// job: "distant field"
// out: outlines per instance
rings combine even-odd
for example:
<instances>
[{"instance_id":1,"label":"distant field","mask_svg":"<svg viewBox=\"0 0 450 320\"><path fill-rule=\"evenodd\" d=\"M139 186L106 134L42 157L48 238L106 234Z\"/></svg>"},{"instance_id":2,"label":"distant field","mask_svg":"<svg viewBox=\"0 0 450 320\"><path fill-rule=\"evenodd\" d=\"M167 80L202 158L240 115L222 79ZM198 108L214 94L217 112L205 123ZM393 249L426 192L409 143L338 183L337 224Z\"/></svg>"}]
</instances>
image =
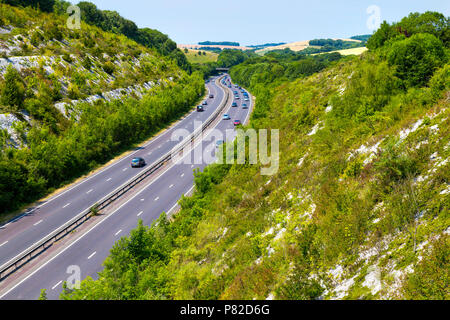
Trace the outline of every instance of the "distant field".
<instances>
[{"instance_id":1,"label":"distant field","mask_svg":"<svg viewBox=\"0 0 450 320\"><path fill-rule=\"evenodd\" d=\"M369 50L365 47L358 47L360 48L356 48L341 50L335 51L333 52L338 52L342 55L360 55L366 51Z\"/></svg>"},{"instance_id":2,"label":"distant field","mask_svg":"<svg viewBox=\"0 0 450 320\"><path fill-rule=\"evenodd\" d=\"M303 41L288 43L283 45L277 46L269 47L259 50L256 51L257 54L262 55L270 51L277 50L282 50L288 48L295 52L301 51L309 47L313 47L317 48L317 47L309 45L309 40L305 41ZM360 40L350 39L331 39L334 40L339 40L357 42L361 42Z\"/></svg>"},{"instance_id":3,"label":"distant field","mask_svg":"<svg viewBox=\"0 0 450 320\"><path fill-rule=\"evenodd\" d=\"M269 47L259 50L256 51L257 54L263 55L268 52L270 51L277 50L282 50L288 48L294 51L301 51L309 47L309 40L307 41L302 41L290 43L278 46Z\"/></svg>"},{"instance_id":4,"label":"distant field","mask_svg":"<svg viewBox=\"0 0 450 320\"><path fill-rule=\"evenodd\" d=\"M186 48L189 49L211 48L228 49L247 50L252 50L252 48L243 46L236 46L216 45L200 45L182 44L178 44L177 47L183 50Z\"/></svg>"},{"instance_id":5,"label":"distant field","mask_svg":"<svg viewBox=\"0 0 450 320\"><path fill-rule=\"evenodd\" d=\"M216 53L205 51L201 51L202 52L206 52L206 55L197 55L200 51L196 50L188 49L188 53L186 53L187 58L190 63L197 63L202 64L210 62L216 62L218 58L219 55Z\"/></svg>"}]
</instances>

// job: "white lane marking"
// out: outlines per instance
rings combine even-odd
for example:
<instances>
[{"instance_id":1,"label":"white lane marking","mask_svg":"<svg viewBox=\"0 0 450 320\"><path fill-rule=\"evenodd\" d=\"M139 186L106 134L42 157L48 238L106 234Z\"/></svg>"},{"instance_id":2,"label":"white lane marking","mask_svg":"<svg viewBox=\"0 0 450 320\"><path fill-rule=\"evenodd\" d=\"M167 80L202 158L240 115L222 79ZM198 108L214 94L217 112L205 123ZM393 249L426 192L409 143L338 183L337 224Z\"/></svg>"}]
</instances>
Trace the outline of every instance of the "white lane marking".
<instances>
[{"instance_id":1,"label":"white lane marking","mask_svg":"<svg viewBox=\"0 0 450 320\"><path fill-rule=\"evenodd\" d=\"M191 168L194 168L194 165L191 165Z\"/></svg>"},{"instance_id":2,"label":"white lane marking","mask_svg":"<svg viewBox=\"0 0 450 320\"><path fill-rule=\"evenodd\" d=\"M126 205L130 202L134 200L139 195L146 190L157 181L162 177L163 177L165 173L172 169L174 165L169 167L163 172L155 179L145 187L139 191L136 195L125 202L121 205L113 212L104 219L102 220L77 239L71 243L65 248L38 268L16 284L6 292L0 296L0 300L7 295L33 276L38 272L49 264L63 253L65 252L81 240L92 231L99 226L109 218L115 214ZM192 155L189 153L177 162L181 162L185 157ZM193 146L194 150L203 140ZM210 130L206 136L207 138L211 134L212 130ZM225 95L223 96L222 103L225 99ZM161 137L162 136L157 136L155 140Z\"/></svg>"},{"instance_id":3,"label":"white lane marking","mask_svg":"<svg viewBox=\"0 0 450 320\"><path fill-rule=\"evenodd\" d=\"M146 200L143 198L139 200L142 202Z\"/></svg>"},{"instance_id":4,"label":"white lane marking","mask_svg":"<svg viewBox=\"0 0 450 320\"><path fill-rule=\"evenodd\" d=\"M121 171L125 172L128 168L125 168Z\"/></svg>"},{"instance_id":5,"label":"white lane marking","mask_svg":"<svg viewBox=\"0 0 450 320\"><path fill-rule=\"evenodd\" d=\"M62 280L60 281L52 287L52 290L56 290L54 289L59 286L62 282Z\"/></svg>"},{"instance_id":6,"label":"white lane marking","mask_svg":"<svg viewBox=\"0 0 450 320\"><path fill-rule=\"evenodd\" d=\"M68 203L64 206L62 207L65 208L69 206L71 204L69 203Z\"/></svg>"},{"instance_id":7,"label":"white lane marking","mask_svg":"<svg viewBox=\"0 0 450 320\"><path fill-rule=\"evenodd\" d=\"M181 176L182 177L186 176L185 175L184 172Z\"/></svg>"},{"instance_id":8,"label":"white lane marking","mask_svg":"<svg viewBox=\"0 0 450 320\"><path fill-rule=\"evenodd\" d=\"M88 194L92 192L93 190L94 189L91 189L85 193Z\"/></svg>"},{"instance_id":9,"label":"white lane marking","mask_svg":"<svg viewBox=\"0 0 450 320\"><path fill-rule=\"evenodd\" d=\"M33 225L35 226L39 225L43 220L41 220L36 223Z\"/></svg>"},{"instance_id":10,"label":"white lane marking","mask_svg":"<svg viewBox=\"0 0 450 320\"><path fill-rule=\"evenodd\" d=\"M88 258L89 259L91 259L96 253L97 252L93 252Z\"/></svg>"},{"instance_id":11,"label":"white lane marking","mask_svg":"<svg viewBox=\"0 0 450 320\"><path fill-rule=\"evenodd\" d=\"M138 217L142 215L143 213L143 211L139 212L137 215Z\"/></svg>"},{"instance_id":12,"label":"white lane marking","mask_svg":"<svg viewBox=\"0 0 450 320\"><path fill-rule=\"evenodd\" d=\"M171 184L169 187L169 189L173 187L175 185Z\"/></svg>"},{"instance_id":13,"label":"white lane marking","mask_svg":"<svg viewBox=\"0 0 450 320\"><path fill-rule=\"evenodd\" d=\"M112 180L112 178L110 178L106 180L108 182Z\"/></svg>"},{"instance_id":14,"label":"white lane marking","mask_svg":"<svg viewBox=\"0 0 450 320\"><path fill-rule=\"evenodd\" d=\"M120 230L116 232L115 236L116 236L122 232L122 230Z\"/></svg>"},{"instance_id":15,"label":"white lane marking","mask_svg":"<svg viewBox=\"0 0 450 320\"><path fill-rule=\"evenodd\" d=\"M99 175L103 173L120 163L124 160L129 159L135 154L141 150L137 150L129 154L121 157L117 161L95 173L85 179L78 184L76 184L72 187L67 189L61 193L53 197L47 201L41 206L44 206L51 202L70 191L80 186L86 182ZM153 144L162 137L174 130L180 121L175 121L172 125L163 132L157 136L152 138L149 142L144 142L144 147L147 147ZM193 111L185 117L188 117L196 113L196 111ZM111 181L110 177L107 181Z\"/></svg>"},{"instance_id":16,"label":"white lane marking","mask_svg":"<svg viewBox=\"0 0 450 320\"><path fill-rule=\"evenodd\" d=\"M0 245L0 247L1 247L9 242L10 241L6 241Z\"/></svg>"},{"instance_id":17,"label":"white lane marking","mask_svg":"<svg viewBox=\"0 0 450 320\"><path fill-rule=\"evenodd\" d=\"M156 197L154 201L158 201L159 199L159 197L157 197L157 199Z\"/></svg>"},{"instance_id":18,"label":"white lane marking","mask_svg":"<svg viewBox=\"0 0 450 320\"><path fill-rule=\"evenodd\" d=\"M150 152L146 155L151 155L153 153L151 152Z\"/></svg>"}]
</instances>

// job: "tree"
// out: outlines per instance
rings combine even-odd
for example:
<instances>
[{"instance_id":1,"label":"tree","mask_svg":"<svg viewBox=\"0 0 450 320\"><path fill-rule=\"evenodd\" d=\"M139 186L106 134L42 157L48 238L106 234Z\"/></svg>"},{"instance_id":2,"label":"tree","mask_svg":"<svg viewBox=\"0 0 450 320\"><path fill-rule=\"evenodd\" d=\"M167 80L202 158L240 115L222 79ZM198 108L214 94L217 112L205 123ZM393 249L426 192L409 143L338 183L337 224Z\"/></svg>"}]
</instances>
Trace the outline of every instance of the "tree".
<instances>
[{"instance_id":1,"label":"tree","mask_svg":"<svg viewBox=\"0 0 450 320\"><path fill-rule=\"evenodd\" d=\"M433 35L429 34L421 34L419 33L401 41L394 42L390 48L387 57L389 64L396 67L396 74L408 87L421 86L426 85L436 70L444 65L448 61L444 47L441 41Z\"/></svg>"},{"instance_id":2,"label":"tree","mask_svg":"<svg viewBox=\"0 0 450 320\"><path fill-rule=\"evenodd\" d=\"M450 30L449 26L450 22L450 19L445 17L443 14L436 12L428 11L422 14L415 12L417 13L412 13L407 17L403 18L397 25L397 26L411 35L419 33L428 33L433 35L441 40L447 48L450 43Z\"/></svg>"},{"instance_id":3,"label":"tree","mask_svg":"<svg viewBox=\"0 0 450 320\"><path fill-rule=\"evenodd\" d=\"M47 300L47 298L46 289L42 289L38 300Z\"/></svg>"},{"instance_id":4,"label":"tree","mask_svg":"<svg viewBox=\"0 0 450 320\"><path fill-rule=\"evenodd\" d=\"M5 77L4 83L1 84L0 89L0 104L6 107L12 108L12 111L18 111L23 105L25 97L25 87L22 79L20 75L16 69L9 64Z\"/></svg>"},{"instance_id":5,"label":"tree","mask_svg":"<svg viewBox=\"0 0 450 320\"><path fill-rule=\"evenodd\" d=\"M138 33L138 29L135 23L129 20L125 19L121 16L116 11L112 11L104 10L102 13L102 21L100 26L103 30L108 31L119 34L122 34L132 39L136 39Z\"/></svg>"},{"instance_id":6,"label":"tree","mask_svg":"<svg viewBox=\"0 0 450 320\"><path fill-rule=\"evenodd\" d=\"M67 13L67 10L70 5L71 7L71 3L67 1L61 0L55 0L54 8L53 10L56 14L63 15Z\"/></svg>"},{"instance_id":7,"label":"tree","mask_svg":"<svg viewBox=\"0 0 450 320\"><path fill-rule=\"evenodd\" d=\"M412 13L407 17L403 18L400 22L391 25L385 21L381 25L379 29L374 34L367 42L367 47L372 50L382 47L388 41L400 35L404 35L407 38L419 33L425 33L432 34L443 42L446 47L448 47L450 42L450 31L449 24L450 20L440 13L428 11L422 14L418 13Z\"/></svg>"},{"instance_id":8,"label":"tree","mask_svg":"<svg viewBox=\"0 0 450 320\"><path fill-rule=\"evenodd\" d=\"M98 9L97 8L94 4L93 4L89 2L83 1L77 4L81 11L81 18L88 23L96 26L100 26L104 19L104 17L102 11Z\"/></svg>"},{"instance_id":9,"label":"tree","mask_svg":"<svg viewBox=\"0 0 450 320\"><path fill-rule=\"evenodd\" d=\"M2 2L10 5L17 6L31 6L34 8L38 8L43 11L46 12L53 12L54 4L55 4L55 0L4 0L0 2Z\"/></svg>"},{"instance_id":10,"label":"tree","mask_svg":"<svg viewBox=\"0 0 450 320\"><path fill-rule=\"evenodd\" d=\"M390 24L385 21L383 21L383 22L380 26L380 27L368 41L366 47L372 50L373 50L377 49L381 47L390 39L398 35L396 31Z\"/></svg>"},{"instance_id":11,"label":"tree","mask_svg":"<svg viewBox=\"0 0 450 320\"><path fill-rule=\"evenodd\" d=\"M225 49L219 55L217 63L218 67L223 67L228 68L241 63L245 61L249 56L241 50Z\"/></svg>"}]
</instances>

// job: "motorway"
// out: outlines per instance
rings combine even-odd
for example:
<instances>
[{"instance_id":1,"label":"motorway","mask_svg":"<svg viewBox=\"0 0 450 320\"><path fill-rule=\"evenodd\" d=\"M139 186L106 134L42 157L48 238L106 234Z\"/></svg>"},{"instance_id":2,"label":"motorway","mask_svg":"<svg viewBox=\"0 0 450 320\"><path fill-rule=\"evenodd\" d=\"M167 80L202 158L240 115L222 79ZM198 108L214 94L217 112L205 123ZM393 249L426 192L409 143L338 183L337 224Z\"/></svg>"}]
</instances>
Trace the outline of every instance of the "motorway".
<instances>
[{"instance_id":1,"label":"motorway","mask_svg":"<svg viewBox=\"0 0 450 320\"><path fill-rule=\"evenodd\" d=\"M178 129L185 129L190 132L194 132L194 121L205 121L220 104L224 96L223 92L213 81L207 84L209 92L215 95L215 99L208 99L209 106L204 113L193 112L176 124L134 152L114 162L97 173L90 176L63 192L43 203L30 214L21 217L12 222L0 227L0 266L7 262L56 229L83 211L92 207L95 203L138 174L146 168L132 169L130 165L132 157L143 157L149 165L168 153L180 141L171 141L171 134Z\"/></svg>"},{"instance_id":2,"label":"motorway","mask_svg":"<svg viewBox=\"0 0 450 320\"><path fill-rule=\"evenodd\" d=\"M194 181L193 170L198 168L202 170L206 166L205 159L197 164L192 161L185 161L187 157L192 159L192 155L199 150L206 150L213 155L216 148L216 137L211 133L212 128L222 131L234 128L233 121L238 119L245 123L252 109L251 102L246 102L250 109L242 109L243 97L239 91L238 108L231 107L232 98L224 112L229 114L232 120L223 120L221 115L218 122L206 131L203 140L199 141L192 150L176 163L172 163L159 175L114 211L89 229L85 233L56 254L26 277L22 279L6 292L2 292L1 299L38 299L41 289L46 289L48 299L57 299L62 289L62 282L68 279L67 267L76 265L80 268L82 280L88 276L96 279L98 272L102 270L102 264L115 242L135 228L139 219L143 220L144 225L150 225L164 212L170 212L176 205L181 196L192 190ZM130 160L137 156L143 157L149 165L171 150L180 141L171 141L171 136L174 130L183 128L193 132L195 120L203 121L209 117L225 98L225 92L212 81L207 84L209 91L215 95L215 99L209 99L205 112L194 112L135 152L120 159L99 172L77 184L55 198L51 199L32 214L24 217L0 230L0 265L13 257L79 213L90 206L138 173L139 169L130 169Z\"/></svg>"}]
</instances>

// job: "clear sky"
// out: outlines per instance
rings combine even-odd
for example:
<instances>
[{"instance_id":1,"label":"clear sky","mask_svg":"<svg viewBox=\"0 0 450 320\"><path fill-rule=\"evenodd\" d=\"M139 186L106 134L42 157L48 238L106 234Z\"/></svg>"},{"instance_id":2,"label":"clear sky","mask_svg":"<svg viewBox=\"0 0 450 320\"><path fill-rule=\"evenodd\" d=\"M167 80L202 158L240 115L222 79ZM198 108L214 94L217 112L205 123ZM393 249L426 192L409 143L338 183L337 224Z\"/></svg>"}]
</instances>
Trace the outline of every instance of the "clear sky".
<instances>
[{"instance_id":1,"label":"clear sky","mask_svg":"<svg viewBox=\"0 0 450 320\"><path fill-rule=\"evenodd\" d=\"M397 21L411 12L439 11L449 17L450 1L446 0L271 0L117 0L88 0L103 10L116 10L124 17L133 21L140 27L148 27L159 30L168 35L179 44L195 44L201 41L232 41L239 42L243 45L260 44L272 42L290 42L306 40L317 38L343 38L363 34L371 34L374 25L383 20L390 22ZM71 3L78 3L78 0L72 0Z\"/></svg>"}]
</instances>

